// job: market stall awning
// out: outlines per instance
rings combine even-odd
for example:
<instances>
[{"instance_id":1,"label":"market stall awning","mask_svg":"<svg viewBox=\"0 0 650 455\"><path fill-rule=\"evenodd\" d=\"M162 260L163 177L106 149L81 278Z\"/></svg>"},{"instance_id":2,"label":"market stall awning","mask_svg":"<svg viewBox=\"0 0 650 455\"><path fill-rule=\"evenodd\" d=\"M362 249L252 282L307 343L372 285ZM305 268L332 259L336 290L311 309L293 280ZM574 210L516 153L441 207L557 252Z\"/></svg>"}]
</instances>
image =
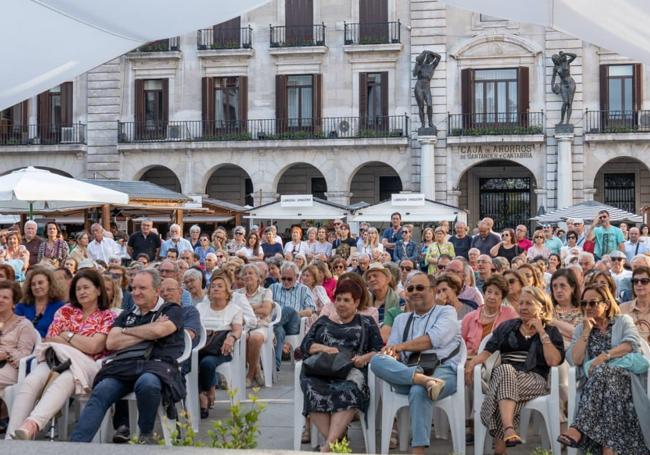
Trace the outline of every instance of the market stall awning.
<instances>
[{"instance_id":1,"label":"market stall awning","mask_svg":"<svg viewBox=\"0 0 650 455\"><path fill-rule=\"evenodd\" d=\"M608 210L611 222L622 222L643 223L643 217L596 201L586 201L581 203L531 218L531 220L541 223L557 223L565 220L569 218L582 218L587 225L593 221L601 210Z\"/></svg>"},{"instance_id":2,"label":"market stall awning","mask_svg":"<svg viewBox=\"0 0 650 455\"><path fill-rule=\"evenodd\" d=\"M281 200L255 207L249 210L249 215L243 217L249 219L278 220L326 220L343 218L349 215L349 207L314 197L311 199L311 203L307 201L311 196L305 198L305 203L298 202L294 205L287 201L288 196L283 196ZM296 195L296 200L303 197L300 195Z\"/></svg>"},{"instance_id":3,"label":"market stall awning","mask_svg":"<svg viewBox=\"0 0 650 455\"><path fill-rule=\"evenodd\" d=\"M424 198L423 195L411 194L393 195L393 199L359 209L355 210L348 220L352 222L390 222L391 214L395 212L400 212L403 222L412 222L467 221L467 214L465 210L454 206Z\"/></svg>"}]
</instances>

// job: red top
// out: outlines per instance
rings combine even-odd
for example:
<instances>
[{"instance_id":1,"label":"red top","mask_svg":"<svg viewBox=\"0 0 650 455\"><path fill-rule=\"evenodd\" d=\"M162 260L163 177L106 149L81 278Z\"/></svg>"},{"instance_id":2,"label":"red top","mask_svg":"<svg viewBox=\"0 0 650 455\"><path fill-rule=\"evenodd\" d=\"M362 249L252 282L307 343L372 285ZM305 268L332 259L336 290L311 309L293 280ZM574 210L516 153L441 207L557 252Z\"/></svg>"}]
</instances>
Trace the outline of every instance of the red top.
<instances>
[{"instance_id":1,"label":"red top","mask_svg":"<svg viewBox=\"0 0 650 455\"><path fill-rule=\"evenodd\" d=\"M525 238L517 242L517 244L518 246L525 251L527 251L533 244L534 243L530 240L526 238Z\"/></svg>"},{"instance_id":2,"label":"red top","mask_svg":"<svg viewBox=\"0 0 650 455\"><path fill-rule=\"evenodd\" d=\"M55 313L54 319L48 330L47 337L56 337L67 331L84 336L92 336L98 333L107 335L113 325L115 314L110 310L98 310L89 315L85 321L83 319L83 311L67 303ZM106 356L106 351L100 354L90 355L94 360Z\"/></svg>"}]
</instances>

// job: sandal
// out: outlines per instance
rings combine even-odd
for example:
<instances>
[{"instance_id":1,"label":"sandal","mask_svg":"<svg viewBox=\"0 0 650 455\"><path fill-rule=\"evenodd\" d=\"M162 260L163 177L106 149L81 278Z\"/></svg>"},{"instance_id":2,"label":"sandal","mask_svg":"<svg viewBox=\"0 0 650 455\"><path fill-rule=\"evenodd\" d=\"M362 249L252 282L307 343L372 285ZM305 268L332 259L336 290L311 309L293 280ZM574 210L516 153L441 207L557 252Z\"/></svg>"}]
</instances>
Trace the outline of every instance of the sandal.
<instances>
[{"instance_id":1,"label":"sandal","mask_svg":"<svg viewBox=\"0 0 650 455\"><path fill-rule=\"evenodd\" d=\"M428 382L427 391L429 397L432 401L436 401L444 387L446 381L436 378L432 378L432 380Z\"/></svg>"},{"instance_id":2,"label":"sandal","mask_svg":"<svg viewBox=\"0 0 650 455\"><path fill-rule=\"evenodd\" d=\"M207 408L200 408L200 418L203 419L207 419L209 416L209 409Z\"/></svg>"},{"instance_id":3,"label":"sandal","mask_svg":"<svg viewBox=\"0 0 650 455\"><path fill-rule=\"evenodd\" d=\"M519 435L515 433L508 436L504 436L504 440L506 447L511 448L515 447L522 444L523 442ZM511 426L507 426L509 427L504 428L504 434L507 430L512 429L514 432L514 428Z\"/></svg>"},{"instance_id":4,"label":"sandal","mask_svg":"<svg viewBox=\"0 0 650 455\"><path fill-rule=\"evenodd\" d=\"M557 439L557 443L558 442L564 446L571 448L581 448L583 444L583 440L584 438L582 435L579 440L575 440L575 439L565 434L561 434Z\"/></svg>"}]
</instances>

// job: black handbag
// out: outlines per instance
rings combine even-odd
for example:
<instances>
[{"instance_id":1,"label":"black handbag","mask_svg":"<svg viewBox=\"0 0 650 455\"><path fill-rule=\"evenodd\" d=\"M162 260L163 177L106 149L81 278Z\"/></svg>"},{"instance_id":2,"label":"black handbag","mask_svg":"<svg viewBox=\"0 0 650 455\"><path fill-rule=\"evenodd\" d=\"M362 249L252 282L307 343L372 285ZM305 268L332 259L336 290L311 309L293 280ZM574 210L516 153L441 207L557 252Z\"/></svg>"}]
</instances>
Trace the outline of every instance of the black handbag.
<instances>
[{"instance_id":1,"label":"black handbag","mask_svg":"<svg viewBox=\"0 0 650 455\"><path fill-rule=\"evenodd\" d=\"M203 357L208 355L213 356L219 356L223 355L221 351L223 345L227 337L231 330L223 330L221 331L213 331L209 336L206 341L205 345L199 352L199 357Z\"/></svg>"},{"instance_id":2,"label":"black handbag","mask_svg":"<svg viewBox=\"0 0 650 455\"><path fill-rule=\"evenodd\" d=\"M459 353L460 349L460 343L449 355L443 359L439 359L436 353L432 353L412 352L406 359L405 364L410 367L414 366L419 367L426 376L432 376L434 373L436 368ZM408 333L414 317L414 313L411 313L407 322L403 335L402 343L406 342L408 337ZM428 322L428 318L425 327L425 332ZM431 314L429 314L430 319Z\"/></svg>"},{"instance_id":3,"label":"black handbag","mask_svg":"<svg viewBox=\"0 0 650 455\"><path fill-rule=\"evenodd\" d=\"M332 379L345 379L354 366L352 359L356 353L344 350L334 354L321 352L311 355L304 360L302 367L306 375ZM366 331L361 324L361 342L357 354L361 354L365 346Z\"/></svg>"}]
</instances>

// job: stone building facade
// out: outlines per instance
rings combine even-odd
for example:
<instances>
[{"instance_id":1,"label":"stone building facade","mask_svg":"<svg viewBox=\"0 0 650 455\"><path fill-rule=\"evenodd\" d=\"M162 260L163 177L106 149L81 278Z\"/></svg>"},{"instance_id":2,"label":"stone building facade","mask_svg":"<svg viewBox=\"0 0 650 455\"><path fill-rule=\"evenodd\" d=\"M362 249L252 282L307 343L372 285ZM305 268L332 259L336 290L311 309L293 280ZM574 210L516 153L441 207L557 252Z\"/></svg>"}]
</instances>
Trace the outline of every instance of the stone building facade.
<instances>
[{"instance_id":1,"label":"stone building facade","mask_svg":"<svg viewBox=\"0 0 650 455\"><path fill-rule=\"evenodd\" d=\"M593 199L640 213L650 202L650 172L646 164L650 142L649 77L644 65L559 32L539 26L517 23L449 7L435 0L274 0L225 24L148 45L100 66L68 83L4 111L0 120L0 174L29 164L52 169L77 177L148 180L189 195L203 195L240 204L257 205L275 200L279 194L311 193L338 203L378 202L401 190L422 192L433 199L468 209L470 223L487 214L496 218L498 226L520 223L538 212ZM412 70L416 56L426 49L442 55L431 84L437 136L418 136L419 123ZM572 118L573 133L556 133L562 102L551 88L552 56L560 51L576 54L570 70L576 84Z\"/></svg>"}]
</instances>

